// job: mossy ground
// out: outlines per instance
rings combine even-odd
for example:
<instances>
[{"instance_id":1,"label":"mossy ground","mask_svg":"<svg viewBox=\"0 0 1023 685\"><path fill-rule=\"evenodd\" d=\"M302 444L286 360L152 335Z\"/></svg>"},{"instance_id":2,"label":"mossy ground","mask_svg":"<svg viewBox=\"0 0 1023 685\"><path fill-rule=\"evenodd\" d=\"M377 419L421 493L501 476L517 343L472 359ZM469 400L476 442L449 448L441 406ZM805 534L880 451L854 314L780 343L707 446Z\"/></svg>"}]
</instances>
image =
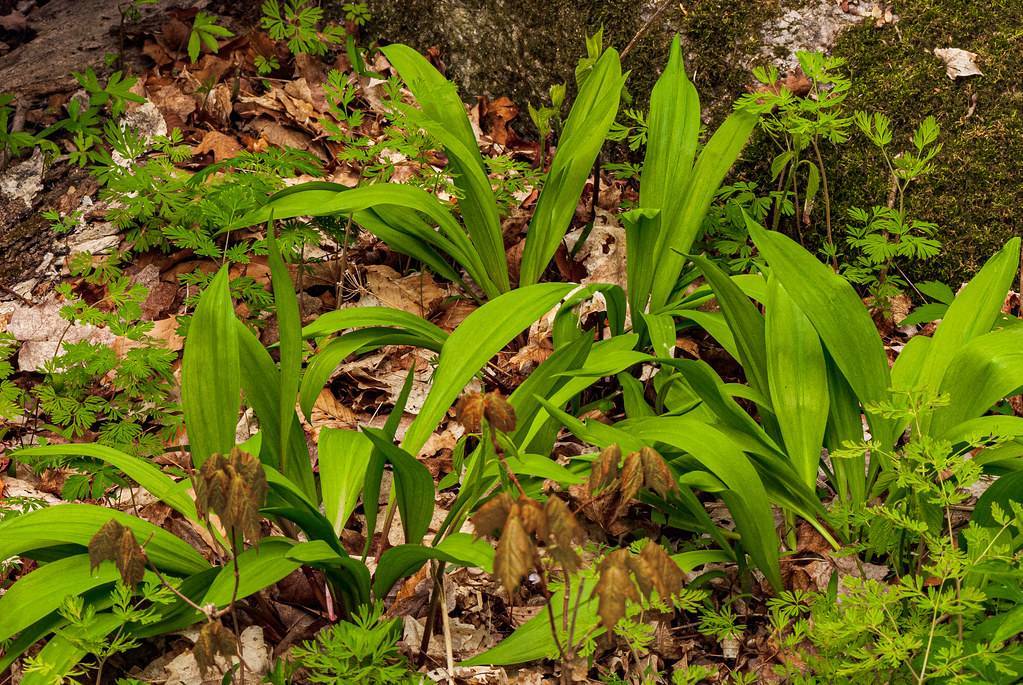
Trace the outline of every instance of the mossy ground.
<instances>
[{"instance_id":1,"label":"mossy ground","mask_svg":"<svg viewBox=\"0 0 1023 685\"><path fill-rule=\"evenodd\" d=\"M1018 0L900 0L894 8L902 18L896 25L879 28L867 24L842 33L832 53L845 58L854 85L848 101L852 108L883 112L892 118L898 142L907 146L913 129L926 115L933 114L941 125L943 148L932 173L910 190L907 206L917 217L938 223L944 246L943 255L912 270L918 278L938 278L956 287L978 269L983 262L1008 239L1023 232L1020 209L1023 204L1023 10ZM885 203L888 184L882 160L862 137L856 134L851 142L832 152L828 161L837 208ZM951 81L933 48L955 47L977 53L982 75Z\"/></svg>"}]
</instances>

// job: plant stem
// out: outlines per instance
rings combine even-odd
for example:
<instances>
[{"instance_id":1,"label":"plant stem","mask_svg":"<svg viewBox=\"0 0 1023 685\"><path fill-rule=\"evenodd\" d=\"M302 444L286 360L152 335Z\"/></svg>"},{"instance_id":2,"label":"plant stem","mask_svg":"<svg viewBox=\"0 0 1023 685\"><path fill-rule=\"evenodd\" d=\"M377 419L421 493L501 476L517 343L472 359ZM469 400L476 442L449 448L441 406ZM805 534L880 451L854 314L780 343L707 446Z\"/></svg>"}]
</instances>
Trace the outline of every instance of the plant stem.
<instances>
[{"instance_id":1,"label":"plant stem","mask_svg":"<svg viewBox=\"0 0 1023 685\"><path fill-rule=\"evenodd\" d=\"M830 195L827 175L823 160L816 137L811 138L812 144L818 163L821 179L821 187L824 199L826 232L829 243L834 244L832 232ZM832 260L833 269L837 272L838 268L837 256L833 255Z\"/></svg>"}]
</instances>

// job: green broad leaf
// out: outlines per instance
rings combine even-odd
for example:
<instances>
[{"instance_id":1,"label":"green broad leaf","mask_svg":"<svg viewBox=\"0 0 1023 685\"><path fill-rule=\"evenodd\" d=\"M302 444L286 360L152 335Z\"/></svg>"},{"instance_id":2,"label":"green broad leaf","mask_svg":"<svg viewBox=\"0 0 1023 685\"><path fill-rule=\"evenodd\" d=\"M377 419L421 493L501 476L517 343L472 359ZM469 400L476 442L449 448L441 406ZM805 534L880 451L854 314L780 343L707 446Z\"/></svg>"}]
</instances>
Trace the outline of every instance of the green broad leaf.
<instances>
[{"instance_id":1,"label":"green broad leaf","mask_svg":"<svg viewBox=\"0 0 1023 685\"><path fill-rule=\"evenodd\" d=\"M147 556L159 568L176 575L197 573L209 568L209 564L196 550L179 538L157 526L131 515L109 508L80 503L70 503L36 510L0 523L0 553L5 559L21 555L32 556L34 551L66 545L87 546L93 535L112 518L132 530L140 544L144 545Z\"/></svg>"},{"instance_id":2,"label":"green broad leaf","mask_svg":"<svg viewBox=\"0 0 1023 685\"><path fill-rule=\"evenodd\" d=\"M181 374L182 407L194 466L199 467L213 453L228 453L235 446L235 430L239 412L241 389L238 342L235 328L237 324L229 290L227 267L223 267L200 297L185 340Z\"/></svg>"},{"instance_id":3,"label":"green broad leaf","mask_svg":"<svg viewBox=\"0 0 1023 685\"><path fill-rule=\"evenodd\" d=\"M652 90L647 125L647 143L640 184L640 209L648 212L646 221L639 221L628 236L628 287L633 315L643 311L652 288L659 237L674 217L664 214L676 195L689 185L701 125L699 97L695 87L686 75L682 58L679 38L676 34L672 42L667 65Z\"/></svg>"},{"instance_id":4,"label":"green broad leaf","mask_svg":"<svg viewBox=\"0 0 1023 685\"><path fill-rule=\"evenodd\" d=\"M334 429L324 427L320 434L318 445L318 461L324 509L336 535L340 536L341 532L357 505L362 489L373 446L372 442L364 435L356 431Z\"/></svg>"},{"instance_id":5,"label":"green broad leaf","mask_svg":"<svg viewBox=\"0 0 1023 685\"><path fill-rule=\"evenodd\" d=\"M288 558L303 565L323 569L335 582L335 587L346 599L345 607L350 608L371 602L371 580L369 571L365 564L350 557L347 553L339 552L322 540L313 540L295 545L288 554Z\"/></svg>"},{"instance_id":6,"label":"green broad leaf","mask_svg":"<svg viewBox=\"0 0 1023 685\"><path fill-rule=\"evenodd\" d=\"M993 414L967 420L957 425L950 427L943 433L939 434L940 438L953 443L966 442L977 442L992 438L1018 438L1023 437L1023 417Z\"/></svg>"},{"instance_id":7,"label":"green broad leaf","mask_svg":"<svg viewBox=\"0 0 1023 685\"><path fill-rule=\"evenodd\" d=\"M466 230L479 253L483 263L500 291L505 292L510 289L508 266L500 220L490 180L480 164L480 155L474 140L471 149L466 147L453 132L437 121L421 115L418 111L405 108L410 122L426 131L443 146L448 155L449 164L456 187L461 191L458 203Z\"/></svg>"},{"instance_id":8,"label":"green broad leaf","mask_svg":"<svg viewBox=\"0 0 1023 685\"><path fill-rule=\"evenodd\" d=\"M279 469L283 459L285 476L301 489L307 500L316 501L316 488L304 432L298 421L292 420L290 424L291 438L284 444L281 439L281 408L280 373L266 349L255 335L244 323L236 319L234 330L238 344L242 387L247 403L253 408L260 425L260 459L264 466ZM282 443L288 451L282 456L280 452Z\"/></svg>"},{"instance_id":9,"label":"green broad leaf","mask_svg":"<svg viewBox=\"0 0 1023 685\"><path fill-rule=\"evenodd\" d=\"M709 260L701 256L694 256L690 258L704 275L711 286L735 340L740 362L752 387L764 394L768 392L767 364L764 317L731 279Z\"/></svg>"},{"instance_id":10,"label":"green broad leaf","mask_svg":"<svg viewBox=\"0 0 1023 685\"><path fill-rule=\"evenodd\" d=\"M630 423L630 432L646 441L663 443L682 450L691 456L728 487L728 491L721 494L732 515L746 551L776 589L782 589L779 561L780 541L776 530L770 502L762 480L742 449L721 432L704 423L684 417L657 417Z\"/></svg>"},{"instance_id":11,"label":"green broad leaf","mask_svg":"<svg viewBox=\"0 0 1023 685\"><path fill-rule=\"evenodd\" d=\"M335 310L321 315L301 331L304 338L317 338L338 333L350 329L374 327L392 327L434 342L438 350L448 337L448 333L434 324L418 316L402 310L386 307L355 307L346 309Z\"/></svg>"},{"instance_id":12,"label":"green broad leaf","mask_svg":"<svg viewBox=\"0 0 1023 685\"><path fill-rule=\"evenodd\" d=\"M179 489L178 484L150 462L98 443L68 443L66 444L38 446L17 450L13 456L20 461L30 462L33 457L48 457L72 455L90 457L107 463L121 471L154 496L187 518L194 521L198 520L193 500Z\"/></svg>"},{"instance_id":13,"label":"green broad leaf","mask_svg":"<svg viewBox=\"0 0 1023 685\"><path fill-rule=\"evenodd\" d=\"M748 217L746 223L754 242L771 267L772 274L815 328L829 354L862 404L881 401L886 397L890 384L888 362L881 339L867 310L851 285L784 234L766 230ZM893 423L874 417L871 423L875 438L890 446L895 440Z\"/></svg>"},{"instance_id":14,"label":"green broad leaf","mask_svg":"<svg viewBox=\"0 0 1023 685\"><path fill-rule=\"evenodd\" d=\"M237 599L242 599L274 585L299 567L301 563L288 557L296 546L292 540L272 537L261 540L259 546L248 549L238 555L238 576ZM230 564L222 568L203 596L200 606L211 604L220 608L227 607L235 593L234 566Z\"/></svg>"},{"instance_id":15,"label":"green broad leaf","mask_svg":"<svg viewBox=\"0 0 1023 685\"><path fill-rule=\"evenodd\" d=\"M558 650L551 632L550 617L545 609L527 621L496 646L458 665L467 667L484 665L507 666L535 661L541 659L553 659L558 657ZM593 577L582 581L577 578L573 584L569 602L575 623L576 635L588 635L594 640L605 632L599 625L599 618L597 614L598 600L592 596L596 581ZM552 595L548 605L553 612L554 624L561 628L565 594L562 589ZM564 642L566 636L560 635L559 639Z\"/></svg>"},{"instance_id":16,"label":"green broad leaf","mask_svg":"<svg viewBox=\"0 0 1023 685\"><path fill-rule=\"evenodd\" d=\"M412 544L421 543L430 525L433 516L435 492L433 479L428 469L413 456L391 442L391 438L381 430L364 427L362 432L393 468L395 490L406 542Z\"/></svg>"},{"instance_id":17,"label":"green broad leaf","mask_svg":"<svg viewBox=\"0 0 1023 685\"><path fill-rule=\"evenodd\" d=\"M949 403L934 410L929 425L930 432L939 434L967 420L978 417L986 412L996 403L1003 398L1017 393L1023 385L1023 326L1014 326L991 332L972 339L958 350L950 359L939 389L939 393L949 395Z\"/></svg>"},{"instance_id":18,"label":"green broad leaf","mask_svg":"<svg viewBox=\"0 0 1023 685\"><path fill-rule=\"evenodd\" d=\"M740 359L738 346L734 336L722 312L706 312L699 310L682 309L673 311L673 315L691 321L702 328L731 356L738 362Z\"/></svg>"},{"instance_id":19,"label":"green broad leaf","mask_svg":"<svg viewBox=\"0 0 1023 685\"><path fill-rule=\"evenodd\" d=\"M772 407L791 463L807 485L812 488L816 483L828 415L829 401L827 371L823 350L817 332L775 277L771 278L768 285L769 291L765 319L766 357L768 384Z\"/></svg>"},{"instance_id":20,"label":"green broad leaf","mask_svg":"<svg viewBox=\"0 0 1023 685\"><path fill-rule=\"evenodd\" d=\"M374 576L373 591L377 598L384 598L398 581L417 572L427 560L433 559L443 561L455 566L462 566L480 568L490 573L493 569L494 549L485 539L475 539L467 533L452 533L434 547L418 544L406 544L387 549L381 557Z\"/></svg>"},{"instance_id":21,"label":"green broad leaf","mask_svg":"<svg viewBox=\"0 0 1023 685\"><path fill-rule=\"evenodd\" d=\"M519 476L527 476L553 480L563 485L579 484L585 481L585 477L571 471L547 456L528 453L515 456L507 456L505 460L514 473Z\"/></svg>"},{"instance_id":22,"label":"green broad leaf","mask_svg":"<svg viewBox=\"0 0 1023 685\"><path fill-rule=\"evenodd\" d=\"M917 290L938 303L950 305L955 298L955 294L947 284L937 281L924 281L915 284Z\"/></svg>"},{"instance_id":23,"label":"green broad leaf","mask_svg":"<svg viewBox=\"0 0 1023 685\"><path fill-rule=\"evenodd\" d=\"M94 588L115 583L121 577L114 564L105 562L94 571L90 570L89 554L79 554L45 564L16 581L0 598L0 615L5 616L0 626L0 641L6 640L57 610L66 597L81 595ZM156 575L146 571L146 579L150 582L158 582Z\"/></svg>"},{"instance_id":24,"label":"green broad leaf","mask_svg":"<svg viewBox=\"0 0 1023 685\"><path fill-rule=\"evenodd\" d=\"M910 314L898 322L900 326L917 325L923 324L935 321L944 317L948 309L948 305L941 303L928 303L915 308Z\"/></svg>"},{"instance_id":25,"label":"green broad leaf","mask_svg":"<svg viewBox=\"0 0 1023 685\"><path fill-rule=\"evenodd\" d=\"M395 68L414 96L425 114L430 118L441 124L466 150L475 151L475 162L480 170L486 170L476 142L476 138L466 114L465 106L452 83L446 79L424 57L411 47L401 44L393 44L380 49L391 64Z\"/></svg>"},{"instance_id":26,"label":"green broad leaf","mask_svg":"<svg viewBox=\"0 0 1023 685\"><path fill-rule=\"evenodd\" d=\"M516 413L517 423L516 430L512 437L515 444L521 444L530 424L541 408L537 397L548 397L569 381L560 373L579 368L584 364L593 344L593 337L582 335L567 345L557 349L524 379L507 398Z\"/></svg>"},{"instance_id":27,"label":"green broad leaf","mask_svg":"<svg viewBox=\"0 0 1023 685\"><path fill-rule=\"evenodd\" d=\"M383 183L349 188L336 184L313 182L290 187L271 196L264 205L224 228L221 232L265 222L272 218L280 220L302 216L326 216L338 214L351 214L358 219L358 212L385 207L397 207L420 212L440 228L435 230L421 220L401 225L403 229L416 239L432 246L461 265L490 299L496 297L500 292L485 268L479 255L463 229L445 205L428 192L410 185ZM373 225L366 225L367 230L372 230Z\"/></svg>"},{"instance_id":28,"label":"green broad leaf","mask_svg":"<svg viewBox=\"0 0 1023 685\"><path fill-rule=\"evenodd\" d=\"M537 283L560 244L571 222L582 191L598 154L618 111L620 96L626 78L622 74L618 51L609 48L600 56L582 85L561 133L558 146L528 229L520 267L520 286L528 286Z\"/></svg>"},{"instance_id":29,"label":"green broad leaf","mask_svg":"<svg viewBox=\"0 0 1023 685\"><path fill-rule=\"evenodd\" d=\"M993 512L993 505L997 504L1003 513L1012 516L1012 503L1023 504L1023 472L1016 472L1000 476L978 499L971 517L971 522L981 526L996 529L1001 528L1001 524L994 520Z\"/></svg>"},{"instance_id":30,"label":"green broad leaf","mask_svg":"<svg viewBox=\"0 0 1023 685\"><path fill-rule=\"evenodd\" d=\"M280 372L278 409L279 423L279 470L287 474L287 458L295 415L295 399L298 393L302 365L303 347L301 332L301 318L298 301L293 284L275 238L271 220L267 230L268 255L277 321L279 330Z\"/></svg>"},{"instance_id":31,"label":"green broad leaf","mask_svg":"<svg viewBox=\"0 0 1023 685\"><path fill-rule=\"evenodd\" d=\"M661 226L651 261L656 267L651 290L650 309L654 312L668 303L686 260L683 255L689 253L702 228L704 218L721 183L747 143L757 122L757 116L744 111L732 112L717 129L701 152L685 186L668 197L668 204L661 208Z\"/></svg>"},{"instance_id":32,"label":"green broad leaf","mask_svg":"<svg viewBox=\"0 0 1023 685\"><path fill-rule=\"evenodd\" d=\"M1013 238L1000 251L990 258L977 274L963 289L949 306L931 339L931 343L918 380L918 389L934 391L939 385L954 356L971 340L990 331L1001 311L1008 290L1014 278L1020 273L1020 238Z\"/></svg>"},{"instance_id":33,"label":"green broad leaf","mask_svg":"<svg viewBox=\"0 0 1023 685\"><path fill-rule=\"evenodd\" d=\"M595 343L590 349L585 363L576 370L562 372L557 375L569 380L545 398L536 397L543 405L529 424L520 424L516 433L521 448L540 453L547 452L550 445L541 445L533 443L544 433L544 427L553 423L553 419L547 408L549 405L562 406L604 377L616 375L636 364L651 360L650 356L632 349L638 341L638 336L634 334L625 334Z\"/></svg>"},{"instance_id":34,"label":"green broad leaf","mask_svg":"<svg viewBox=\"0 0 1023 685\"><path fill-rule=\"evenodd\" d=\"M572 284L544 283L517 289L502 295L472 312L449 337L442 347L430 392L419 414L407 430L402 445L410 454L416 454L456 399L475 374L516 336L560 302L574 288Z\"/></svg>"}]
</instances>

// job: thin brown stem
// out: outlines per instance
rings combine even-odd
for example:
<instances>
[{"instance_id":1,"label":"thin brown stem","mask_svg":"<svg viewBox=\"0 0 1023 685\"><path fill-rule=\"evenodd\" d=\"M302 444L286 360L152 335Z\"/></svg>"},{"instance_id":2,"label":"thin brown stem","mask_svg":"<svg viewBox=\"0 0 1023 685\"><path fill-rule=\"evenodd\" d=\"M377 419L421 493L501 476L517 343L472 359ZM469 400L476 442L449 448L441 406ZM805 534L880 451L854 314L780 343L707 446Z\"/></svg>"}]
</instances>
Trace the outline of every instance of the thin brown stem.
<instances>
[{"instance_id":1,"label":"thin brown stem","mask_svg":"<svg viewBox=\"0 0 1023 685\"><path fill-rule=\"evenodd\" d=\"M821 182L821 189L823 194L825 210L825 220L826 232L829 243L834 246L831 217L831 205L828 179L821 152L818 144L816 138L812 138L812 144L819 167ZM838 270L837 256L832 255L832 264L834 271Z\"/></svg>"}]
</instances>

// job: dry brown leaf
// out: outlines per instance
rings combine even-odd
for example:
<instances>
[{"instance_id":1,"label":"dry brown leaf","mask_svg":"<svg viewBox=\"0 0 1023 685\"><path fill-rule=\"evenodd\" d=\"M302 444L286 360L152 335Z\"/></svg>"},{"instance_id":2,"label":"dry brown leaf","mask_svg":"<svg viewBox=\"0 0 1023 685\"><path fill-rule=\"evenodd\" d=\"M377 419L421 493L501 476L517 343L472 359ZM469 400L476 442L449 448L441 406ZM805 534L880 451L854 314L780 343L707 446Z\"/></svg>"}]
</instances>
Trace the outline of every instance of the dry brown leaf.
<instances>
[{"instance_id":1,"label":"dry brown leaf","mask_svg":"<svg viewBox=\"0 0 1023 685\"><path fill-rule=\"evenodd\" d=\"M225 134L218 131L207 131L199 144L193 148L193 155L200 155L212 152L216 162L235 157L241 152L243 148L234 137Z\"/></svg>"},{"instance_id":2,"label":"dry brown leaf","mask_svg":"<svg viewBox=\"0 0 1023 685\"><path fill-rule=\"evenodd\" d=\"M310 414L310 423L317 429L325 427L347 429L357 427L359 420L358 415L340 402L329 389L323 388L314 403Z\"/></svg>"},{"instance_id":3,"label":"dry brown leaf","mask_svg":"<svg viewBox=\"0 0 1023 685\"><path fill-rule=\"evenodd\" d=\"M367 289L382 305L399 309L426 318L436 309L447 295L446 290L440 287L429 273L423 272L402 276L395 270L385 265L374 265L366 267L365 281Z\"/></svg>"}]
</instances>

